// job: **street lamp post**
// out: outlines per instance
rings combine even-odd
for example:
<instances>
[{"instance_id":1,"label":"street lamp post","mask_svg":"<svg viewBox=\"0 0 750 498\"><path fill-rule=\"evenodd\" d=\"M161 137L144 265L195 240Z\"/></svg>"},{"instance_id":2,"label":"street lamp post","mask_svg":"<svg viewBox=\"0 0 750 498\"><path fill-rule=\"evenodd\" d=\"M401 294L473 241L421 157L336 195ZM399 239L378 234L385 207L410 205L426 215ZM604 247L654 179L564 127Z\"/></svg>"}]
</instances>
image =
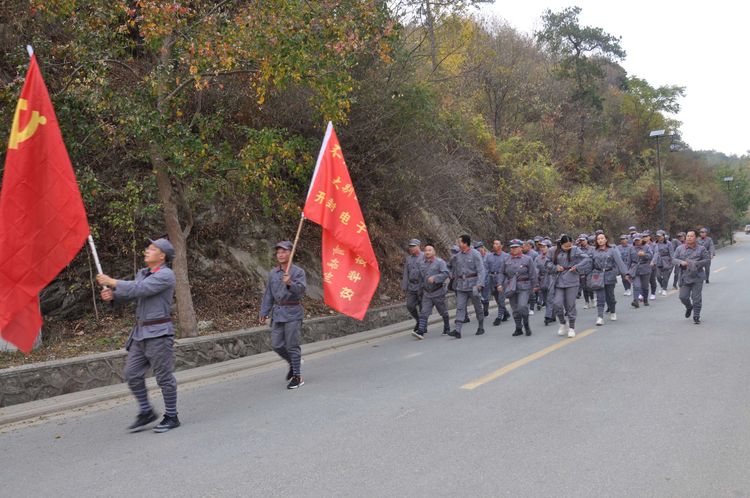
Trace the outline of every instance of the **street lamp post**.
<instances>
[{"instance_id":1,"label":"street lamp post","mask_svg":"<svg viewBox=\"0 0 750 498\"><path fill-rule=\"evenodd\" d=\"M657 163L659 186L659 201L660 223L660 228L666 230L665 217L665 210L663 194L663 189L662 174L660 164L660 155L659 138L666 134L666 130L662 129L663 130L657 130L651 131L649 137L652 138L656 138Z\"/></svg>"},{"instance_id":2,"label":"street lamp post","mask_svg":"<svg viewBox=\"0 0 750 498\"><path fill-rule=\"evenodd\" d=\"M727 176L723 178L723 180L727 187L727 194L729 207L730 211L729 226L729 235L730 245L733 244L733 233L732 229L733 217L733 208L731 198L730 186L734 180L733 176Z\"/></svg>"}]
</instances>

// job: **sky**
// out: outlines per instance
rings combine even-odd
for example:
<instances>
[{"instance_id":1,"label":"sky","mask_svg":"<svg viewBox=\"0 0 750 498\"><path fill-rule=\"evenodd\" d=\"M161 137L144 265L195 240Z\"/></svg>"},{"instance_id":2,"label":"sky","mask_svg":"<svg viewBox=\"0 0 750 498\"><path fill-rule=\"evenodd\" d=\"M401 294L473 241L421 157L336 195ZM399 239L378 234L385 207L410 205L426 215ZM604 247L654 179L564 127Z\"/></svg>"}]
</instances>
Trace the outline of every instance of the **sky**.
<instances>
[{"instance_id":1,"label":"sky","mask_svg":"<svg viewBox=\"0 0 750 498\"><path fill-rule=\"evenodd\" d=\"M582 7L579 22L583 25L599 27L610 34L621 37L621 45L628 54L621 64L629 74L645 79L651 86L674 85L686 87L686 96L680 99L681 111L675 118L682 122L681 139L695 150L713 150L736 155L748 154L750 150L750 133L746 124L750 119L750 2L715 0L708 3L634 0L614 2L609 0L531 0L521 1L495 0L494 4L483 6L479 13L502 18L519 31L529 34L541 27L541 15L548 8L556 12L570 6Z\"/></svg>"}]
</instances>

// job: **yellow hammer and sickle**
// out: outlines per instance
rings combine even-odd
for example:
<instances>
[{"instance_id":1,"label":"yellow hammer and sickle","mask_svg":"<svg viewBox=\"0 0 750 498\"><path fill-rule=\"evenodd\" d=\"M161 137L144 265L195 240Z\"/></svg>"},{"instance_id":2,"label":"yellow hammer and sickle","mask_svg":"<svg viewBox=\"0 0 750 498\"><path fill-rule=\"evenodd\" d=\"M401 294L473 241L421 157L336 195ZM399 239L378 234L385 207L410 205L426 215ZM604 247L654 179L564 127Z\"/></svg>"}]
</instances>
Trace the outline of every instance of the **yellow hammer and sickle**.
<instances>
[{"instance_id":1,"label":"yellow hammer and sickle","mask_svg":"<svg viewBox=\"0 0 750 498\"><path fill-rule=\"evenodd\" d=\"M40 125L45 125L47 121L46 117L42 116L38 111L32 111L31 119L23 130L20 130L20 112L28 109L28 102L26 99L20 98L18 102L14 116L9 143L9 149L17 149L20 143L32 137Z\"/></svg>"}]
</instances>

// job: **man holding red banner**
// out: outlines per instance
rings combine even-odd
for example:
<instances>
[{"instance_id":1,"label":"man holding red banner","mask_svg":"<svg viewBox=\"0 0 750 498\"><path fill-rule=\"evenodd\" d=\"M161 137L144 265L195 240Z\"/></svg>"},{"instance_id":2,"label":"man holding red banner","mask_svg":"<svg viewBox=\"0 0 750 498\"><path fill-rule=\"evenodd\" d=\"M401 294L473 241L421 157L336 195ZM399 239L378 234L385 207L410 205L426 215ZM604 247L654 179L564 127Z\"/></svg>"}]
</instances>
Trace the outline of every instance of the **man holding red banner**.
<instances>
[{"instance_id":1,"label":"man holding red banner","mask_svg":"<svg viewBox=\"0 0 750 498\"><path fill-rule=\"evenodd\" d=\"M6 159L0 201L0 335L26 353L31 351L42 324L38 295L78 253L89 234L89 228L81 196L52 105L35 57L30 49L31 59L25 82L14 115Z\"/></svg>"},{"instance_id":2,"label":"man holding red banner","mask_svg":"<svg viewBox=\"0 0 750 498\"><path fill-rule=\"evenodd\" d=\"M329 123L313 176L303 214L305 218L321 225L323 229L322 256L324 299L325 303L340 312L360 320L364 317L380 279L379 269L360 207L339 143L331 123Z\"/></svg>"}]
</instances>

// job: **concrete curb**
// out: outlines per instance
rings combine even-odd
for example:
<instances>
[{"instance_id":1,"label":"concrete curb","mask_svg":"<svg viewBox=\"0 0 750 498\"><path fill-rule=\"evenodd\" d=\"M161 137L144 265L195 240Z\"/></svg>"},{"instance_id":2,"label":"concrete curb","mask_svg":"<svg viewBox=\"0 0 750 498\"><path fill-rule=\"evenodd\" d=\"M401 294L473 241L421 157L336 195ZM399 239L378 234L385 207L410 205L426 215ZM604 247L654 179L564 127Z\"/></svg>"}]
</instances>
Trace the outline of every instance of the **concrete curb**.
<instances>
[{"instance_id":1,"label":"concrete curb","mask_svg":"<svg viewBox=\"0 0 750 498\"><path fill-rule=\"evenodd\" d=\"M82 391L0 408L0 427L28 420L52 415L69 410L80 408L102 402L130 397L131 393L126 383L113 385ZM249 370L274 363L283 363L274 351L259 354L176 372L175 376L179 385L183 387L205 380ZM303 345L303 354L308 355L328 351L332 351L356 344L364 343L412 330L414 321L410 320L371 330ZM160 392L154 378L147 379L147 386L151 394L160 396ZM441 316L432 314L429 324L443 323ZM451 318L455 318L456 309L449 311ZM490 309L496 308L495 304L491 302Z\"/></svg>"}]
</instances>

